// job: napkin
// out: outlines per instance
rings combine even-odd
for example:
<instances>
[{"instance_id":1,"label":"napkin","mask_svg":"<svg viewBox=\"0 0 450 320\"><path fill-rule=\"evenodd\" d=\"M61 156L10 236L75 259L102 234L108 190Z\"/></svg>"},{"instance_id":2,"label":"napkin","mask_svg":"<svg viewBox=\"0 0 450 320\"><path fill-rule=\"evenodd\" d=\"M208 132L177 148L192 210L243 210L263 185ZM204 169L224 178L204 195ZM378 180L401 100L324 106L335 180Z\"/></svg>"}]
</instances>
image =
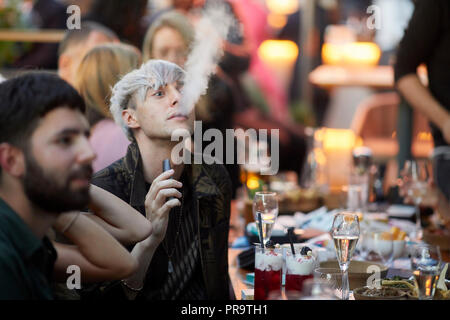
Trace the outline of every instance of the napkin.
<instances>
[{"instance_id":1,"label":"napkin","mask_svg":"<svg viewBox=\"0 0 450 320\"><path fill-rule=\"evenodd\" d=\"M438 282L436 286L438 288L442 290L446 291L448 290L446 285L445 283L445 279L448 267L448 263L446 263L442 271L441 272Z\"/></svg>"}]
</instances>

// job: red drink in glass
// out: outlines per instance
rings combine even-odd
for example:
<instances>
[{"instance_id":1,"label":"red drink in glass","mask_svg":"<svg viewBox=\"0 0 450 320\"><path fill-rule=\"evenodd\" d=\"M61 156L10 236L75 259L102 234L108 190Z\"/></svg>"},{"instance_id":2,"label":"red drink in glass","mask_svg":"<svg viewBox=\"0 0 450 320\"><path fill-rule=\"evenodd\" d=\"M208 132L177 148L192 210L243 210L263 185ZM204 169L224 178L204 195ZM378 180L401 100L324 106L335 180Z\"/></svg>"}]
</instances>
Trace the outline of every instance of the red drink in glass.
<instances>
[{"instance_id":1,"label":"red drink in glass","mask_svg":"<svg viewBox=\"0 0 450 320\"><path fill-rule=\"evenodd\" d=\"M299 253L294 256L290 253L286 253L286 269L285 288L286 294L288 298L297 298L301 295L303 288L303 282L307 279L313 278L313 272L315 265L315 260L313 256L302 255Z\"/></svg>"},{"instance_id":2,"label":"red drink in glass","mask_svg":"<svg viewBox=\"0 0 450 320\"><path fill-rule=\"evenodd\" d=\"M267 300L270 295L277 296L281 296L281 281L283 258L282 253L280 249L265 249L265 253L262 253L262 249L257 247L255 254L255 269L254 300Z\"/></svg>"}]
</instances>

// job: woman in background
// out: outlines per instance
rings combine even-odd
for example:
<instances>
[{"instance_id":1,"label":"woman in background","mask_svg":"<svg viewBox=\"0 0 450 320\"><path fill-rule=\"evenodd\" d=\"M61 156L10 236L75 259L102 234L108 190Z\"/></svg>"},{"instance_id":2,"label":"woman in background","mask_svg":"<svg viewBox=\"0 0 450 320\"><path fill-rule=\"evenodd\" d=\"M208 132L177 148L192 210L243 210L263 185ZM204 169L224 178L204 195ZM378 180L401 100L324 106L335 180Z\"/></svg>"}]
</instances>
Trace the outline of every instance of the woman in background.
<instances>
[{"instance_id":1,"label":"woman in background","mask_svg":"<svg viewBox=\"0 0 450 320\"><path fill-rule=\"evenodd\" d=\"M111 94L111 89L118 80L124 75L137 68L141 63L141 56L138 49L129 45L118 43L106 44L97 46L88 52L81 62L76 75L75 84L76 88L84 99L86 104L86 115L91 127L91 131L90 142L97 156L93 163L94 172L101 170L124 156L125 156L129 142L121 128L115 123L109 111L109 106L108 102Z\"/></svg>"}]
</instances>

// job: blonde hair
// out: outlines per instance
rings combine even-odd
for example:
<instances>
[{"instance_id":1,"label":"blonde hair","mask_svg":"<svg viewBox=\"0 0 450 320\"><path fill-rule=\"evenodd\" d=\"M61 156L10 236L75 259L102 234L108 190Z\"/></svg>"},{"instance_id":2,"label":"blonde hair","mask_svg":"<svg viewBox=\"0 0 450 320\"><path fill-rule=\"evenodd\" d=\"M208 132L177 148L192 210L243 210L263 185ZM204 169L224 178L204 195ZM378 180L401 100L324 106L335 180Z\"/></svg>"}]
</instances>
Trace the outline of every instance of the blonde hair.
<instances>
[{"instance_id":1,"label":"blonde hair","mask_svg":"<svg viewBox=\"0 0 450 320\"><path fill-rule=\"evenodd\" d=\"M86 104L86 113L91 126L101 118L112 118L109 108L108 102L111 96L112 87L119 81L122 76L139 67L141 63L141 56L139 50L133 46L120 43L110 43L97 46L92 49L86 54L81 63L76 74L75 86L84 99Z\"/></svg>"},{"instance_id":2,"label":"blonde hair","mask_svg":"<svg viewBox=\"0 0 450 320\"><path fill-rule=\"evenodd\" d=\"M194 30L192 25L188 19L182 14L178 12L174 11L170 11L159 16L151 25L147 31L145 35L142 52L143 54L143 62L154 58L152 54L153 44L153 40L155 35L157 31L164 27L168 27L173 29L180 33L186 45L188 50L194 39Z\"/></svg>"}]
</instances>

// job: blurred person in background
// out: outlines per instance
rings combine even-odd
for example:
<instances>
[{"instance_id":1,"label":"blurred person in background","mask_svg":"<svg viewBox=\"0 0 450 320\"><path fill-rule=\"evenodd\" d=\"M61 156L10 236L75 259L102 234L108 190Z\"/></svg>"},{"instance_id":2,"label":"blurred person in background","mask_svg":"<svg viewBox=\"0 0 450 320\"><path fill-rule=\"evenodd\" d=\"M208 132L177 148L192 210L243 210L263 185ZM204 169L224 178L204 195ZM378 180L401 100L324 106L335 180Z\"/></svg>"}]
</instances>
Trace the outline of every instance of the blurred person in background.
<instances>
[{"instance_id":1,"label":"blurred person in background","mask_svg":"<svg viewBox=\"0 0 450 320\"><path fill-rule=\"evenodd\" d=\"M92 173L91 163L95 155L88 142L88 124L84 116L84 101L69 84L56 76L46 73L32 73L8 80L0 84L0 281L0 299L54 299L51 285L54 280L66 282L67 276L67 266L78 265L82 271L80 281L98 281L106 279L121 279L136 270L136 261L113 237L106 229L126 243L143 239L151 233L151 224L122 201L98 188L90 189L90 180ZM72 241L73 245L52 244L48 236L52 227ZM90 219L79 211L91 205L111 213L102 212L96 219ZM129 214L127 223L115 209ZM121 230L122 226L133 227L132 230Z\"/></svg>"},{"instance_id":2,"label":"blurred person in background","mask_svg":"<svg viewBox=\"0 0 450 320\"><path fill-rule=\"evenodd\" d=\"M447 199L450 200L450 79L448 75L450 68L450 2L445 0L418 0L415 4L415 10L399 46L395 66L395 76L396 86L401 95L407 100L411 107L425 115L429 119L434 142L433 160L434 182ZM428 71L428 87L424 86L417 75L417 69L421 64L425 64Z\"/></svg>"},{"instance_id":3,"label":"blurred person in background","mask_svg":"<svg viewBox=\"0 0 450 320\"><path fill-rule=\"evenodd\" d=\"M94 22L85 22L81 24L81 29L76 29L67 31L62 41L60 42L58 52L59 57L58 60L58 75L72 85L74 85L77 70L85 54L91 49L97 45L112 42L119 42L119 40L115 33L106 27Z\"/></svg>"},{"instance_id":4,"label":"blurred person in background","mask_svg":"<svg viewBox=\"0 0 450 320\"><path fill-rule=\"evenodd\" d=\"M115 123L109 110L108 102L111 97L111 89L122 76L139 67L141 63L141 55L138 49L130 45L118 43L100 45L95 47L87 53L81 62L75 76L74 86L84 98L86 105L86 116L91 127L91 134L89 140L98 157L93 162L94 173L108 166L125 155L130 142L125 135L121 128Z\"/></svg>"},{"instance_id":5,"label":"blurred person in background","mask_svg":"<svg viewBox=\"0 0 450 320\"><path fill-rule=\"evenodd\" d=\"M314 69L322 64L321 50L324 42L325 28L330 24L336 23L336 9L325 9L320 3L316 3L315 9L314 24L313 28L309 31L307 39L302 39L300 32L303 34L302 22L303 14L301 10L289 15L285 26L281 29L277 35L278 39L293 41L299 46L300 52L295 63L289 89L289 105L294 113L296 108L300 108L303 96L301 80L301 59L307 54L311 59L311 68ZM304 118L305 123L312 122L317 126L323 126L326 113L328 108L329 100L329 93L325 90L313 85L312 90L312 103L313 119ZM304 44L303 48L300 44Z\"/></svg>"},{"instance_id":6,"label":"blurred person in background","mask_svg":"<svg viewBox=\"0 0 450 320\"><path fill-rule=\"evenodd\" d=\"M27 24L33 28L42 29L66 29L66 21L68 17L66 11L67 7L57 0L37 0L32 2L32 6L31 11L28 16ZM40 68L52 70L57 69L58 53L58 44L52 43L33 43L31 49L18 58L13 64L13 68Z\"/></svg>"},{"instance_id":7,"label":"blurred person in background","mask_svg":"<svg viewBox=\"0 0 450 320\"><path fill-rule=\"evenodd\" d=\"M91 21L99 23L109 28L116 33L121 41L127 43L131 44L139 48L141 48L146 28L144 16L147 16L147 10L148 0L134 0L122 1L100 0L93 0L90 10L82 19L82 21Z\"/></svg>"}]
</instances>

